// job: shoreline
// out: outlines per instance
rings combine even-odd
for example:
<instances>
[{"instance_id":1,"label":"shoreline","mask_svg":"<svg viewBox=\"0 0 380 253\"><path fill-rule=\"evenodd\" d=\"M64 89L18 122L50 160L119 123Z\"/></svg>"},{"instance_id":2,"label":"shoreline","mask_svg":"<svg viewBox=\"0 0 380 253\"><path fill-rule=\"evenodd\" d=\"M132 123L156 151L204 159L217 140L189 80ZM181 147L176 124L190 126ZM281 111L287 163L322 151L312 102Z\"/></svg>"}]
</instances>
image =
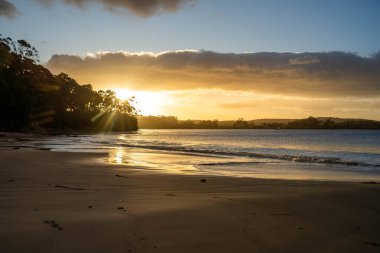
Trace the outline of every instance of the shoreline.
<instances>
[{"instance_id":1,"label":"shoreline","mask_svg":"<svg viewBox=\"0 0 380 253\"><path fill-rule=\"evenodd\" d=\"M129 165L138 166L142 163L149 167L161 167L160 173L181 174L199 174L211 176L230 176L240 178L248 177L248 178L315 181L320 182L326 181L337 182L357 182L380 183L380 176L377 169L378 164L373 165L371 161L365 160L346 159L333 156L312 155L313 150L305 150L306 154L295 152L288 154L286 152L262 153L254 151L248 154L238 154L234 151L231 153L226 151L222 152L220 150L207 152L209 150L179 148L148 146L119 142L117 138L124 138L123 135L113 134L107 135L102 134L93 136L89 135L58 136L27 134L0 134L0 148L28 149L61 152L106 153L115 156L112 162L121 165ZM109 158L107 163L112 163Z\"/></svg>"},{"instance_id":2,"label":"shoreline","mask_svg":"<svg viewBox=\"0 0 380 253\"><path fill-rule=\"evenodd\" d=\"M144 154L151 155L160 155L168 157L191 157L226 158L226 157L213 153L205 153L175 151L162 149L136 148L122 145L113 147L107 146L96 147L74 150L49 147L44 147L44 145L32 143L35 141L44 140L40 137L49 137L49 135L21 134L19 133L15 134L7 133L7 135L3 135L0 132L0 149L15 149L49 151L53 152L68 153L97 154L102 154L109 157L111 153L116 150L125 149L124 153ZM181 175L198 175L218 177L248 178L255 179L274 180L297 181L333 182L363 183L372 184L380 184L380 180L376 174L372 174L376 179L363 178L362 174L357 174L359 178L355 178L354 174L350 177L347 175L335 176L335 178L330 178L328 175L322 178L299 178L291 176L280 177L267 175L273 175L268 171L257 175L224 173L223 172L217 173L213 171L201 170L195 165L193 164L188 166L194 167L193 173L185 173L178 171L174 172L163 169L157 169L158 173ZM114 162L108 157L107 162L102 162L108 165L120 165L118 166L131 165L136 166L136 164L130 162L126 163L123 161ZM294 164L300 167L304 167L308 166L309 162L297 161ZM335 163L322 162L321 164L334 166ZM50 143L49 145L58 146L58 148L61 144ZM184 166L183 164L175 164L179 167ZM165 164L160 164L159 167L165 167ZM147 159L149 163L155 159ZM285 159L277 159L281 161L289 161ZM151 164L144 167L145 169L149 168ZM218 165L217 161L216 163L211 163L211 165ZM198 165L208 165L207 163L203 164L202 163ZM347 165L351 167L351 166L355 167L357 165ZM122 156L117 159L124 159ZM73 137L77 137L75 134Z\"/></svg>"},{"instance_id":3,"label":"shoreline","mask_svg":"<svg viewBox=\"0 0 380 253\"><path fill-rule=\"evenodd\" d=\"M112 165L97 161L105 154L87 153L53 152L41 150L0 148L0 163L0 248L0 252L83 252L238 252L378 252L380 245L380 188L378 184L364 183L276 180L197 175L174 175L126 165Z\"/></svg>"}]
</instances>

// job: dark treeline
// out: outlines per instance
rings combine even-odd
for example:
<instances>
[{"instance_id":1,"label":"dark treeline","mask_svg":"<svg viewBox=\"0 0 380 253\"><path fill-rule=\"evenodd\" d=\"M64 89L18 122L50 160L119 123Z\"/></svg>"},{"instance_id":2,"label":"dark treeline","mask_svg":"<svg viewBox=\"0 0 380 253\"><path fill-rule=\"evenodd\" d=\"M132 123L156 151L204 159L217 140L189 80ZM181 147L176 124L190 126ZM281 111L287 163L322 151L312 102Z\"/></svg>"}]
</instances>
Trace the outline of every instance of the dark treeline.
<instances>
[{"instance_id":1,"label":"dark treeline","mask_svg":"<svg viewBox=\"0 0 380 253\"><path fill-rule=\"evenodd\" d=\"M320 118L310 117L305 119L293 120L255 120L247 121L241 118L235 121L201 120L178 120L177 117L171 116L139 116L139 127L145 129L380 129L380 122L378 121L359 119Z\"/></svg>"},{"instance_id":2,"label":"dark treeline","mask_svg":"<svg viewBox=\"0 0 380 253\"><path fill-rule=\"evenodd\" d=\"M90 84L80 85L66 74L53 75L50 71L38 64L38 54L36 49L23 40L14 41L10 38L4 38L0 36L0 130L12 131L35 130L40 130L44 129L56 131L72 130L79 131L124 131L137 129L137 116L135 108L131 106L130 101L122 101L118 99L113 91L95 91Z\"/></svg>"},{"instance_id":3,"label":"dark treeline","mask_svg":"<svg viewBox=\"0 0 380 253\"><path fill-rule=\"evenodd\" d=\"M202 128L207 129L218 128L218 120L205 120L201 121L187 120L183 121L176 118L178 117L170 116L138 116L139 128L152 129L191 129Z\"/></svg>"}]
</instances>

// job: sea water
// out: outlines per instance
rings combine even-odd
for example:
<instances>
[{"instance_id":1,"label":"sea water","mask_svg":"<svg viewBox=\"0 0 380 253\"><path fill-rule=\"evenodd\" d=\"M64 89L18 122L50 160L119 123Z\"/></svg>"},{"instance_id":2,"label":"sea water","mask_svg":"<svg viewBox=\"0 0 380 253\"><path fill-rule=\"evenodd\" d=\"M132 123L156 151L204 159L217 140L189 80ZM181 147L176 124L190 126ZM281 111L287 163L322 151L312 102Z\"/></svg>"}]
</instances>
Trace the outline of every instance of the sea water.
<instances>
[{"instance_id":1,"label":"sea water","mask_svg":"<svg viewBox=\"0 0 380 253\"><path fill-rule=\"evenodd\" d=\"M254 129L244 130L230 129L226 130L141 130L130 133L117 133L86 135L44 137L34 141L34 145L59 151L83 151L90 152L105 151L109 153L109 162L120 164L138 165L142 168L155 168L165 171L184 173L197 173L201 174L280 179L334 180L341 181L369 181L380 182L380 131L372 130L258 130Z\"/></svg>"}]
</instances>

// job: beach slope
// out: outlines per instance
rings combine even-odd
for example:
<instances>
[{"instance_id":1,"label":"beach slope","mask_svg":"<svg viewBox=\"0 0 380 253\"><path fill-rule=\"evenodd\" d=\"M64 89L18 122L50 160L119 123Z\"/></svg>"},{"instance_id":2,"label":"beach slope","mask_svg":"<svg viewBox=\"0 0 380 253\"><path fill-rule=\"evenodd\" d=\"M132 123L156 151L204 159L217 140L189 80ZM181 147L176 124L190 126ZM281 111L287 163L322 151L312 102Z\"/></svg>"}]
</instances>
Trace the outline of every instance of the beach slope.
<instances>
[{"instance_id":1,"label":"beach slope","mask_svg":"<svg viewBox=\"0 0 380 253\"><path fill-rule=\"evenodd\" d=\"M380 252L380 185L373 183L355 183L269 180L242 178L178 175L150 172L149 168L144 169L104 163L107 154L65 153L27 149L2 148L0 152L0 252L139 252L251 252Z\"/></svg>"}]
</instances>

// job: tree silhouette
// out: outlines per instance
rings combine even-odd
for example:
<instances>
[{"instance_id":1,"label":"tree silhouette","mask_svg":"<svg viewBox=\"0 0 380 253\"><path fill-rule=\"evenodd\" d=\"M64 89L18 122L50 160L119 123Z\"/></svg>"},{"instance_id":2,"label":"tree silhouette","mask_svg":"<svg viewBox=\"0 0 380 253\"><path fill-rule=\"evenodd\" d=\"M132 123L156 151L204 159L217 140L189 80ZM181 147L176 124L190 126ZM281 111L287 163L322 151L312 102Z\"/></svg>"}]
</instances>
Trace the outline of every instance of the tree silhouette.
<instances>
[{"instance_id":1,"label":"tree silhouette","mask_svg":"<svg viewBox=\"0 0 380 253\"><path fill-rule=\"evenodd\" d=\"M90 84L80 85L66 74L52 75L49 70L38 64L38 55L37 50L24 40L19 40L15 42L10 38L4 38L0 37L0 129L14 131L45 128L43 129L61 130L70 129L75 130L124 131L137 129L137 112L129 101L122 101L116 98L115 92L109 90L105 91L94 91Z\"/></svg>"},{"instance_id":2,"label":"tree silhouette","mask_svg":"<svg viewBox=\"0 0 380 253\"><path fill-rule=\"evenodd\" d=\"M242 129L246 129L250 126L248 126L248 122L243 119L244 118L240 118L234 122L233 127L233 128Z\"/></svg>"}]
</instances>

